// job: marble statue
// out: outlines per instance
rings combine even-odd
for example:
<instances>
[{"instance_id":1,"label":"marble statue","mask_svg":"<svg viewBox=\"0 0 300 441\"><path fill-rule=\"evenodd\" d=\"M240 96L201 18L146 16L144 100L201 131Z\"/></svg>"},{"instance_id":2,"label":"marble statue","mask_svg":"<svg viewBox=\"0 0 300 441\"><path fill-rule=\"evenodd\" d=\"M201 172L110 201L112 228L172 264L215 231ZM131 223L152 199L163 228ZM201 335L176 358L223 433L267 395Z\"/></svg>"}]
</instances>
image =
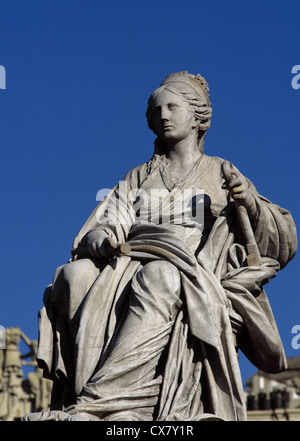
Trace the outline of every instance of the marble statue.
<instances>
[{"instance_id":1,"label":"marble statue","mask_svg":"<svg viewBox=\"0 0 300 441\"><path fill-rule=\"evenodd\" d=\"M275 373L286 369L285 353L264 287L295 255L297 243L296 229L291 214L260 195L250 180L228 161L204 154L204 137L209 128L212 112L208 84L201 75L178 72L167 77L149 99L146 115L149 126L156 136L154 152L150 161L131 170L94 210L75 239L71 261L57 269L53 282L45 291L44 306L39 315L40 332L37 358L46 378L53 380L51 411L26 415L23 420L171 421L230 420L246 420L246 409L237 351L242 351L259 370Z\"/></svg>"}]
</instances>

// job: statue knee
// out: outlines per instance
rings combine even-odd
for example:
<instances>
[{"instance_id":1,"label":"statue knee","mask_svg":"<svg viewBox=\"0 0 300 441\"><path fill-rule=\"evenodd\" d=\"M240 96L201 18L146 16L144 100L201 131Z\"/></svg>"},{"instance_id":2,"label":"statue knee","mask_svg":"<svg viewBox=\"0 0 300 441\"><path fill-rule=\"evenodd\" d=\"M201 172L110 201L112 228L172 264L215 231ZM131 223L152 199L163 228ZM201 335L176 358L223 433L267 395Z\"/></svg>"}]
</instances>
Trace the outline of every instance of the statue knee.
<instances>
[{"instance_id":1,"label":"statue knee","mask_svg":"<svg viewBox=\"0 0 300 441\"><path fill-rule=\"evenodd\" d=\"M91 259L82 259L72 262L71 262L58 268L54 277L54 284L62 283L71 286L75 286L90 285L92 280L94 280L100 272Z\"/></svg>"},{"instance_id":2,"label":"statue knee","mask_svg":"<svg viewBox=\"0 0 300 441\"><path fill-rule=\"evenodd\" d=\"M180 292L181 283L180 274L178 270L172 263L165 261L154 261L146 264L138 273L138 277L143 285L150 287L150 290L158 295L161 293L163 295L168 292L172 293L174 295L179 296Z\"/></svg>"},{"instance_id":3,"label":"statue knee","mask_svg":"<svg viewBox=\"0 0 300 441\"><path fill-rule=\"evenodd\" d=\"M181 287L181 278L178 270L172 263L165 261L154 261L146 264L136 275L132 283L132 289L133 296L130 302L135 305L142 305L147 314L154 322L159 321L159 317L163 317L164 321L174 320L182 304L180 297Z\"/></svg>"},{"instance_id":4,"label":"statue knee","mask_svg":"<svg viewBox=\"0 0 300 441\"><path fill-rule=\"evenodd\" d=\"M176 266L169 262L161 260L153 261L148 263L143 267L142 271L145 276L151 279L152 282L159 284L161 280L165 280L171 281L177 288L180 284L180 274Z\"/></svg>"},{"instance_id":5,"label":"statue knee","mask_svg":"<svg viewBox=\"0 0 300 441\"><path fill-rule=\"evenodd\" d=\"M91 286L100 272L91 259L83 259L63 265L56 270L53 282L52 293L52 300L61 313L66 313L72 316L75 312L89 290Z\"/></svg>"}]
</instances>

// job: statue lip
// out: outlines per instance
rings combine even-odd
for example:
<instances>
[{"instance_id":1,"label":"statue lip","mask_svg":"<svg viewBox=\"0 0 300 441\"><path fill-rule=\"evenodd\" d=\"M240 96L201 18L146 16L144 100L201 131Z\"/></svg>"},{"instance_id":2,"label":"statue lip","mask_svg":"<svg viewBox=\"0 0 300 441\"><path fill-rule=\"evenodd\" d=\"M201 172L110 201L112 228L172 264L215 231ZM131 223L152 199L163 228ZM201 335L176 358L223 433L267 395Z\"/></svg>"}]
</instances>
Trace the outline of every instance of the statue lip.
<instances>
[{"instance_id":1,"label":"statue lip","mask_svg":"<svg viewBox=\"0 0 300 441\"><path fill-rule=\"evenodd\" d=\"M164 130L168 129L172 129L174 127L171 125L164 125L163 128Z\"/></svg>"}]
</instances>

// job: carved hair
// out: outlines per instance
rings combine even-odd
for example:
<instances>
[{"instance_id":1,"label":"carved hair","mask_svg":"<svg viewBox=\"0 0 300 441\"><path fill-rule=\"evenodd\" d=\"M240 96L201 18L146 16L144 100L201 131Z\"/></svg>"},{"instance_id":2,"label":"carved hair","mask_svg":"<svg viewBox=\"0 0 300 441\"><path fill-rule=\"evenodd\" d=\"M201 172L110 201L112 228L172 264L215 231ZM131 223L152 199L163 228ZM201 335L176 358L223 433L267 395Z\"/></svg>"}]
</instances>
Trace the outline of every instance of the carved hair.
<instances>
[{"instance_id":1,"label":"carved hair","mask_svg":"<svg viewBox=\"0 0 300 441\"><path fill-rule=\"evenodd\" d=\"M210 119L212 114L211 104L205 94L198 94L193 87L181 81L173 81L169 83L165 82L157 89L153 92L148 101L148 107L146 113L147 120L149 128L153 131L152 119L153 109L153 99L163 90L167 90L177 95L187 104L198 123L198 146L201 152L203 152L204 140L204 136L211 123ZM164 152L164 143L158 137L155 142L155 153L160 154Z\"/></svg>"}]
</instances>

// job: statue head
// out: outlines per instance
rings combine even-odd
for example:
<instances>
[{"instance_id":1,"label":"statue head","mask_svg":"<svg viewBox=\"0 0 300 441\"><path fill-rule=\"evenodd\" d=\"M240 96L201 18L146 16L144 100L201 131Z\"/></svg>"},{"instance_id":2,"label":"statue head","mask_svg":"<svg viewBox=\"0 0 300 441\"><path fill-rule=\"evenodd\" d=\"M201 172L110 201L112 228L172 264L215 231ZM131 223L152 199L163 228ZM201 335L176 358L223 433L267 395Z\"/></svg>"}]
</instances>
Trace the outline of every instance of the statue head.
<instances>
[{"instance_id":1,"label":"statue head","mask_svg":"<svg viewBox=\"0 0 300 441\"><path fill-rule=\"evenodd\" d=\"M201 152L203 152L204 138L206 131L210 126L210 122L212 111L209 94L209 88L207 83L203 77L199 74L195 75L190 74L186 71L181 71L183 72L174 73L168 76L163 82L158 89L153 92L148 101L148 106L146 114L149 128L153 131L152 119L153 107L153 100L161 91L166 90L176 94L179 97L185 102L192 112L197 123L198 135L198 146ZM157 138L155 142L155 153L163 153L164 147L162 140Z\"/></svg>"}]
</instances>

